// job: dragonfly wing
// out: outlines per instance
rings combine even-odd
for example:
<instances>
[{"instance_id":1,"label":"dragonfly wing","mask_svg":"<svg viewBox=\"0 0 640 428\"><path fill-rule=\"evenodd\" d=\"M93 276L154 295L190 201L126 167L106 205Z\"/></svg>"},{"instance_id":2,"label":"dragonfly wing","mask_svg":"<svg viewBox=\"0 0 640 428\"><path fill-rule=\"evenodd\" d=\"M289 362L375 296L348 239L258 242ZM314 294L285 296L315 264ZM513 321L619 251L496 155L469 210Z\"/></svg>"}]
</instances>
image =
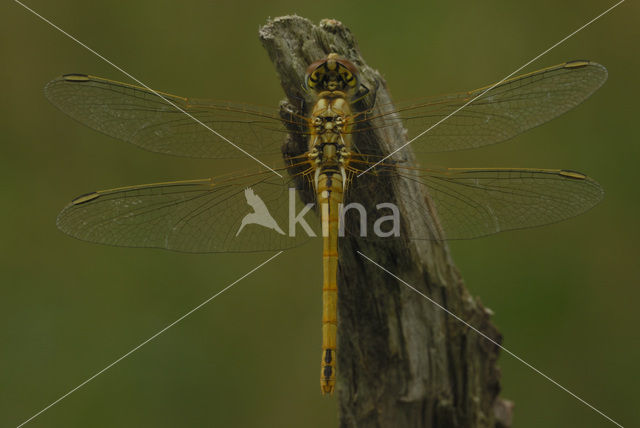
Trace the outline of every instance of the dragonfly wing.
<instances>
[{"instance_id":1,"label":"dragonfly wing","mask_svg":"<svg viewBox=\"0 0 640 428\"><path fill-rule=\"evenodd\" d=\"M460 169L447 169L442 172L422 172L418 175L404 177L424 184L423 189L430 197L435 207L435 216L440 225L446 239L466 239L489 235L502 231L534 227L557 222L579 215L596 205L602 198L604 193L602 188L597 182L578 172L562 170L518 169ZM416 203L416 209L426 205Z\"/></svg>"},{"instance_id":2,"label":"dragonfly wing","mask_svg":"<svg viewBox=\"0 0 640 428\"><path fill-rule=\"evenodd\" d=\"M144 88L88 75L70 74L51 81L45 86L45 94L52 103L71 117L92 128L118 139L132 143L150 151L180 156L207 158L236 158L245 156L240 149L244 150L252 155L281 154L279 149L288 132L283 125L282 120L304 133L305 123L303 118L294 116L282 119L276 112L266 110L262 111L255 107L205 100L191 99L160 92L155 93Z\"/></svg>"},{"instance_id":3,"label":"dragonfly wing","mask_svg":"<svg viewBox=\"0 0 640 428\"><path fill-rule=\"evenodd\" d=\"M573 108L585 100L604 83L607 77L607 70L602 65L587 61L573 61L512 78L495 86L491 85L468 92L433 98L398 107L371 119L373 127L394 125L401 121L409 128L408 140L429 129L425 134L416 139L412 146L416 152L438 152L476 148L504 141L524 131L542 124ZM478 96L471 104L464 105Z\"/></svg>"},{"instance_id":4,"label":"dragonfly wing","mask_svg":"<svg viewBox=\"0 0 640 428\"><path fill-rule=\"evenodd\" d=\"M58 214L57 225L62 231L78 239L117 246L152 247L187 252L244 252L278 250L293 247L305 242L310 237L298 229L296 236L290 237L288 233L289 197L288 185L268 171L250 176L218 180L214 179L194 180L134 186L96 192L78 197ZM317 220L312 212L303 218L317 231Z\"/></svg>"}]
</instances>

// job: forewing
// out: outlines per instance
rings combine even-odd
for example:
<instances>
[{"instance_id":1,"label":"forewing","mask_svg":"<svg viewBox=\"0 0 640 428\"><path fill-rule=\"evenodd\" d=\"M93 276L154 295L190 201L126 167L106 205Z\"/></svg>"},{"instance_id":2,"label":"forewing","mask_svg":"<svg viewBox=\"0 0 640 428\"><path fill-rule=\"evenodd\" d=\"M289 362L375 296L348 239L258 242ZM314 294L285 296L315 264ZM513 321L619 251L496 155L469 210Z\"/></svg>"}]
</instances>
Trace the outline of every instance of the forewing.
<instances>
[{"instance_id":1,"label":"forewing","mask_svg":"<svg viewBox=\"0 0 640 428\"><path fill-rule=\"evenodd\" d=\"M573 61L512 78L495 86L491 85L468 92L449 95L398 105L396 109L390 108L382 114L361 119L359 130L368 129L363 120L370 120L371 127L390 126L401 122L408 128L408 141L429 130L413 142L411 146L416 152L438 152L476 148L504 141L524 131L542 124L575 107L586 99L606 81L607 71L602 65L587 61ZM468 102L490 88L488 92L464 107Z\"/></svg>"},{"instance_id":2,"label":"forewing","mask_svg":"<svg viewBox=\"0 0 640 428\"><path fill-rule=\"evenodd\" d=\"M63 76L48 83L45 88L46 97L62 111L85 125L118 139L129 142L150 151L180 156L204 158L237 158L246 156L239 148L254 156L280 154L280 147L287 133L298 129L304 134L306 127L304 118L293 115L281 119L276 112L248 106L205 100L191 99L160 92L156 93L145 88L87 75L72 74ZM287 131L283 125L282 120L288 123L293 130Z\"/></svg>"}]
</instances>

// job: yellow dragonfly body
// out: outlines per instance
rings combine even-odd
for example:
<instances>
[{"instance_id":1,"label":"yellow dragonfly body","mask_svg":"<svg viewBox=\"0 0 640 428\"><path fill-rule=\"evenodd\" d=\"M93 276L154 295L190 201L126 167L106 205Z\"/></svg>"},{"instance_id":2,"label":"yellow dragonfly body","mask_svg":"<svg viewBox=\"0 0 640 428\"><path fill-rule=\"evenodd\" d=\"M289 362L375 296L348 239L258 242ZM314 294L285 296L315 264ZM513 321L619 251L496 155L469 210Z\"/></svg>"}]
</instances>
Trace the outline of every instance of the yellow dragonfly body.
<instances>
[{"instance_id":1,"label":"yellow dragonfly body","mask_svg":"<svg viewBox=\"0 0 640 428\"><path fill-rule=\"evenodd\" d=\"M399 107L390 107L376 114L355 107L362 98L372 96L360 82L356 65L333 54L310 65L305 80L314 101L307 114L265 111L249 106L185 98L93 76L69 74L49 82L44 91L51 102L72 117L97 130L152 151L181 156L219 158L243 156L228 140L257 157L278 152L287 133L308 141L301 153L285 154L285 166L274 170L286 177L282 178L268 170L203 179L138 185L88 193L75 199L58 215L57 226L75 238L111 245L153 247L189 252L240 252L279 250L294 247L321 233L323 241L323 303L321 393L333 393L336 379L338 317L337 308L338 237L347 235L378 239L420 239L468 239L514 229L538 226L576 216L598 203L604 194L598 183L578 171L512 168L468 168L424 169L387 159L358 145L362 135L374 128L404 124L427 129L487 88L427 99ZM579 104L603 84L607 75L605 67L589 61L573 61L509 79L440 124L413 144L415 151L441 151L474 148L502 141L552 119ZM367 235L370 222L347 217L347 209L356 205L362 193L375 191L375 184L391 179L406 180L423 191L411 213L411 222L430 222L435 215L438 220L437 230L430 226L431 236L412 236L409 229L400 227L391 215L375 221L374 236ZM309 204L297 215L296 189L312 203L320 218L320 224L304 216ZM361 219L373 211L373 206L356 210ZM394 215L393 205L381 203ZM429 199L429 212L425 212L424 200ZM383 230L383 220L392 225Z\"/></svg>"}]
</instances>

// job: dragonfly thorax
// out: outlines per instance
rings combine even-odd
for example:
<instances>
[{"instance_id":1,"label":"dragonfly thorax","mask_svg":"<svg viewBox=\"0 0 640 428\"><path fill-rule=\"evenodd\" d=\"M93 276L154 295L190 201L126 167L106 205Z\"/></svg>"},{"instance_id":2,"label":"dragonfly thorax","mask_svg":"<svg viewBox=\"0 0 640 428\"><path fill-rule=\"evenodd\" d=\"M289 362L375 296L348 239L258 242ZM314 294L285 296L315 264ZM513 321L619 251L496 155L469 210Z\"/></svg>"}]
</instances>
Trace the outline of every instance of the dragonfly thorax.
<instances>
[{"instance_id":1,"label":"dragonfly thorax","mask_svg":"<svg viewBox=\"0 0 640 428\"><path fill-rule=\"evenodd\" d=\"M326 99L322 98L316 103L310 126L309 158L315 165L316 171L315 178L316 190L318 186L318 179L320 174L330 171L340 173L343 178L342 183L346 182L345 166L347 165L351 152L350 117L343 111L338 112L339 109L333 109L334 102L340 108L344 108L348 110L349 106L343 98Z\"/></svg>"},{"instance_id":2,"label":"dragonfly thorax","mask_svg":"<svg viewBox=\"0 0 640 428\"><path fill-rule=\"evenodd\" d=\"M350 153L343 144L332 143L321 143L309 152L309 158L316 163L316 167L327 166L343 166L348 161Z\"/></svg>"},{"instance_id":3,"label":"dragonfly thorax","mask_svg":"<svg viewBox=\"0 0 640 428\"><path fill-rule=\"evenodd\" d=\"M344 98L320 98L314 106L311 116L311 133L318 141L326 143L339 143L345 132L349 131L349 119L350 109Z\"/></svg>"},{"instance_id":4,"label":"dragonfly thorax","mask_svg":"<svg viewBox=\"0 0 640 428\"><path fill-rule=\"evenodd\" d=\"M350 105L344 97L332 93L333 96L319 97L312 110L310 124L309 157L319 169L330 167L343 169L350 156L351 148L351 139L352 117Z\"/></svg>"},{"instance_id":5,"label":"dragonfly thorax","mask_svg":"<svg viewBox=\"0 0 640 428\"><path fill-rule=\"evenodd\" d=\"M353 118L351 106L346 93L339 91L329 92L325 91L317 95L316 101L311 110L309 124L311 137L309 149L311 150L317 143L341 143L346 146L350 145L348 141L345 141L351 130L351 125Z\"/></svg>"}]
</instances>

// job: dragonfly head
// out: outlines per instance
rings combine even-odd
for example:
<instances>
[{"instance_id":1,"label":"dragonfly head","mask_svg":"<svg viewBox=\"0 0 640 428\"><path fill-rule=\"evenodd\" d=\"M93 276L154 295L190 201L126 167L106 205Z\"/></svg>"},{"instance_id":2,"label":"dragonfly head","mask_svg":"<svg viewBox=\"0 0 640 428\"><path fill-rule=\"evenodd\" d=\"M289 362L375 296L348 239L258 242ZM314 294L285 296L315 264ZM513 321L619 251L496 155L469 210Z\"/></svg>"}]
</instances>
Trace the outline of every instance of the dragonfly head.
<instances>
[{"instance_id":1,"label":"dragonfly head","mask_svg":"<svg viewBox=\"0 0 640 428\"><path fill-rule=\"evenodd\" d=\"M334 53L330 53L327 57L313 63L308 67L305 78L305 84L308 89L318 93L327 91L332 92L338 91L348 93L355 93L360 86L358 70L354 64Z\"/></svg>"}]
</instances>

